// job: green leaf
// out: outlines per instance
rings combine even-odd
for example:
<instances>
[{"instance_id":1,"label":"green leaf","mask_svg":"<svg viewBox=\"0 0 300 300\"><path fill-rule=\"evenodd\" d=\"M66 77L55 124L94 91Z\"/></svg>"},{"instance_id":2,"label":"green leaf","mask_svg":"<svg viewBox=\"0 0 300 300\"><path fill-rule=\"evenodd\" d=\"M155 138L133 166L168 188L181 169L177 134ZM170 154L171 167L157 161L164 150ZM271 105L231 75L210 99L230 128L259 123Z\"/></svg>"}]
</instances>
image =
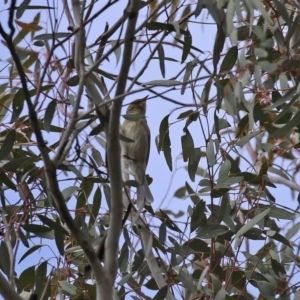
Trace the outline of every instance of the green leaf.
<instances>
[{"instance_id":1,"label":"green leaf","mask_svg":"<svg viewBox=\"0 0 300 300\"><path fill-rule=\"evenodd\" d=\"M91 151L92 151L92 155L93 159L95 162L99 167L103 166L104 162L103 158L102 157L100 152L94 148L92 148Z\"/></svg>"},{"instance_id":2,"label":"green leaf","mask_svg":"<svg viewBox=\"0 0 300 300\"><path fill-rule=\"evenodd\" d=\"M145 27L149 30L153 30L158 31L156 30L171 31L176 32L174 25L170 24L163 23L159 22L150 22L145 25ZM179 28L180 33L186 35L187 33L187 31L186 31L181 28Z\"/></svg>"},{"instance_id":3,"label":"green leaf","mask_svg":"<svg viewBox=\"0 0 300 300\"><path fill-rule=\"evenodd\" d=\"M6 245L2 240L0 248L1 266L1 271L3 271L9 279L10 277L10 265L11 261L8 250Z\"/></svg>"},{"instance_id":4,"label":"green leaf","mask_svg":"<svg viewBox=\"0 0 300 300\"><path fill-rule=\"evenodd\" d=\"M11 120L12 121L19 117L22 111L23 110L25 97L23 88L22 88L18 90L14 96L13 100L12 109L13 107L13 112ZM46 91L53 87L53 85L46 85L41 87L40 92ZM30 98L31 97L35 95L37 91L36 89L33 89L29 91Z\"/></svg>"},{"instance_id":5,"label":"green leaf","mask_svg":"<svg viewBox=\"0 0 300 300\"><path fill-rule=\"evenodd\" d=\"M178 120L181 119L185 119L186 118L190 116L188 115L190 115L195 111L191 110L187 110L189 111L186 111L180 114L177 118Z\"/></svg>"},{"instance_id":6,"label":"green leaf","mask_svg":"<svg viewBox=\"0 0 300 300\"><path fill-rule=\"evenodd\" d=\"M189 31L187 31L187 35L184 36L184 44L182 54L181 63L184 63L190 52L192 44L192 37Z\"/></svg>"},{"instance_id":7,"label":"green leaf","mask_svg":"<svg viewBox=\"0 0 300 300\"><path fill-rule=\"evenodd\" d=\"M183 79L183 83L181 89L181 95L183 95L186 89L188 82L190 79L190 78L192 71L197 64L199 60L195 59L193 61L189 62L186 64L185 73Z\"/></svg>"},{"instance_id":8,"label":"green leaf","mask_svg":"<svg viewBox=\"0 0 300 300\"><path fill-rule=\"evenodd\" d=\"M245 287L246 281L246 279L245 272L239 269L236 270L232 269L231 274L231 284L235 287L241 290Z\"/></svg>"},{"instance_id":9,"label":"green leaf","mask_svg":"<svg viewBox=\"0 0 300 300\"><path fill-rule=\"evenodd\" d=\"M296 87L292 87L291 89L282 96L281 95L277 90L277 92L275 91L272 92L272 99L274 103L270 106L265 109L267 110L273 110L273 109L281 106L282 105L286 104L287 101L294 98L296 92Z\"/></svg>"},{"instance_id":10,"label":"green leaf","mask_svg":"<svg viewBox=\"0 0 300 300\"><path fill-rule=\"evenodd\" d=\"M279 263L277 260L271 259L271 262L272 268L276 275L282 278L285 278L286 272L286 271L283 264Z\"/></svg>"},{"instance_id":11,"label":"green leaf","mask_svg":"<svg viewBox=\"0 0 300 300\"><path fill-rule=\"evenodd\" d=\"M206 239L213 238L224 234L228 232L229 229L226 226L218 224L208 224L200 229L197 233L197 238Z\"/></svg>"},{"instance_id":12,"label":"green leaf","mask_svg":"<svg viewBox=\"0 0 300 300\"><path fill-rule=\"evenodd\" d=\"M111 44L112 48L116 48L114 50L114 54L116 58L116 64L117 66L121 56L121 48L119 44L119 41L113 40L115 41L111 41Z\"/></svg>"},{"instance_id":13,"label":"green leaf","mask_svg":"<svg viewBox=\"0 0 300 300\"><path fill-rule=\"evenodd\" d=\"M192 45L190 45L190 49L194 50L203 54L204 52L196 47ZM174 40L181 44L185 46L186 43L183 41L175 37L174 36Z\"/></svg>"},{"instance_id":14,"label":"green leaf","mask_svg":"<svg viewBox=\"0 0 300 300\"><path fill-rule=\"evenodd\" d=\"M34 40L53 40L53 38L56 39L65 38L70 36L71 34L68 32L55 32L52 34L53 33L45 34L41 34L34 37Z\"/></svg>"},{"instance_id":15,"label":"green leaf","mask_svg":"<svg viewBox=\"0 0 300 300\"><path fill-rule=\"evenodd\" d=\"M160 224L159 233L159 240L162 245L166 244L165 243L166 237L166 225L163 221L161 225Z\"/></svg>"},{"instance_id":16,"label":"green leaf","mask_svg":"<svg viewBox=\"0 0 300 300\"><path fill-rule=\"evenodd\" d=\"M55 230L61 232L62 234L69 235L69 233L60 223L58 217L56 222L43 215L39 214L37 215L41 222L49 227L53 230Z\"/></svg>"},{"instance_id":17,"label":"green leaf","mask_svg":"<svg viewBox=\"0 0 300 300\"><path fill-rule=\"evenodd\" d=\"M12 129L8 131L8 133L5 138L1 146L0 153L0 160L3 160L11 151L15 142L16 138L16 133L14 129Z\"/></svg>"},{"instance_id":18,"label":"green leaf","mask_svg":"<svg viewBox=\"0 0 300 300\"><path fill-rule=\"evenodd\" d=\"M214 300L220 300L227 299L226 296L226 292L224 288L222 287L217 293L215 297L214 296Z\"/></svg>"},{"instance_id":19,"label":"green leaf","mask_svg":"<svg viewBox=\"0 0 300 300\"><path fill-rule=\"evenodd\" d=\"M192 181L194 182L195 181L195 177L198 167L201 157L201 152L200 148L194 148L192 157L189 158L188 163L188 173L191 180Z\"/></svg>"},{"instance_id":20,"label":"green leaf","mask_svg":"<svg viewBox=\"0 0 300 300\"><path fill-rule=\"evenodd\" d=\"M19 89L21 90L18 90L13 99L12 107L13 111L12 118L11 117L11 122L12 122L19 117L23 109L25 96L24 95L23 89Z\"/></svg>"},{"instance_id":21,"label":"green leaf","mask_svg":"<svg viewBox=\"0 0 300 300\"><path fill-rule=\"evenodd\" d=\"M19 228L18 233L21 241L25 247L29 248L29 245L27 237L25 235L21 229L22 228Z\"/></svg>"},{"instance_id":22,"label":"green leaf","mask_svg":"<svg viewBox=\"0 0 300 300\"><path fill-rule=\"evenodd\" d=\"M204 8L203 1L204 0L198 0L197 3L197 4L196 8L194 12L195 18L196 18L200 15L203 8Z\"/></svg>"},{"instance_id":23,"label":"green leaf","mask_svg":"<svg viewBox=\"0 0 300 300\"><path fill-rule=\"evenodd\" d=\"M163 78L165 78L165 58L164 49L162 45L160 43L157 49L159 59L159 63L161 72Z\"/></svg>"},{"instance_id":24,"label":"green leaf","mask_svg":"<svg viewBox=\"0 0 300 300\"><path fill-rule=\"evenodd\" d=\"M270 134L269 138L274 138L281 135L288 134L289 134L291 129L292 129L298 125L300 124L300 110L298 110L298 111L290 121L283 126L283 127L276 131Z\"/></svg>"},{"instance_id":25,"label":"green leaf","mask_svg":"<svg viewBox=\"0 0 300 300\"><path fill-rule=\"evenodd\" d=\"M187 181L186 184L186 189L188 193L188 195L191 199L195 206L196 205L199 203L200 199L196 194L195 196L195 191L192 189L188 183Z\"/></svg>"},{"instance_id":26,"label":"green leaf","mask_svg":"<svg viewBox=\"0 0 300 300\"><path fill-rule=\"evenodd\" d=\"M33 234L46 233L52 230L51 228L45 226L34 224L25 224L22 226L25 231L35 233Z\"/></svg>"},{"instance_id":27,"label":"green leaf","mask_svg":"<svg viewBox=\"0 0 300 300\"><path fill-rule=\"evenodd\" d=\"M53 119L56 108L56 100L52 100L47 107L45 112L44 119L44 131L45 129L48 133L50 131L52 119Z\"/></svg>"},{"instance_id":28,"label":"green leaf","mask_svg":"<svg viewBox=\"0 0 300 300\"><path fill-rule=\"evenodd\" d=\"M205 1L206 7L211 15L213 19L214 19L217 24L217 25L221 27L220 25L221 25L225 18L225 14L223 10L224 9L219 8L214 2L210 1Z\"/></svg>"},{"instance_id":29,"label":"green leaf","mask_svg":"<svg viewBox=\"0 0 300 300\"><path fill-rule=\"evenodd\" d=\"M235 11L235 2L233 0L229 0L227 3L226 21L226 32L229 37L235 29L234 25L233 24L234 15ZM239 7L238 4L236 8Z\"/></svg>"},{"instance_id":30,"label":"green leaf","mask_svg":"<svg viewBox=\"0 0 300 300\"><path fill-rule=\"evenodd\" d=\"M149 85L154 86L175 86L183 84L179 81L175 80L154 80L150 81L142 84L145 86Z\"/></svg>"},{"instance_id":31,"label":"green leaf","mask_svg":"<svg viewBox=\"0 0 300 300\"><path fill-rule=\"evenodd\" d=\"M270 211L269 216L275 218L289 220L294 220L295 218L295 214L282 208L273 206L265 206L267 207L266 208L270 208ZM264 209L265 207L261 207Z\"/></svg>"},{"instance_id":32,"label":"green leaf","mask_svg":"<svg viewBox=\"0 0 300 300\"><path fill-rule=\"evenodd\" d=\"M166 285L160 289L152 299L155 300L162 300L166 299L166 296L168 292L168 285Z\"/></svg>"},{"instance_id":33,"label":"green leaf","mask_svg":"<svg viewBox=\"0 0 300 300\"><path fill-rule=\"evenodd\" d=\"M171 146L171 141L169 135L169 126L168 119L170 115L168 115L164 117L160 125L159 132L158 147L157 145L158 151L158 152L163 151L168 166L171 172L172 170L172 165Z\"/></svg>"},{"instance_id":34,"label":"green leaf","mask_svg":"<svg viewBox=\"0 0 300 300\"><path fill-rule=\"evenodd\" d=\"M100 134L103 130L104 132L104 127L103 123L99 123L101 124L96 125L91 131L89 135L92 136ZM124 137L123 134L122 137ZM126 136L125 138L127 139ZM121 140L121 137L120 138Z\"/></svg>"},{"instance_id":35,"label":"green leaf","mask_svg":"<svg viewBox=\"0 0 300 300\"><path fill-rule=\"evenodd\" d=\"M40 40L38 40L34 42L33 45L37 47L41 47L45 46L45 42Z\"/></svg>"},{"instance_id":36,"label":"green leaf","mask_svg":"<svg viewBox=\"0 0 300 300\"><path fill-rule=\"evenodd\" d=\"M93 189L94 185L95 184L88 179L86 177L81 183L80 188L80 192L77 198L76 209L78 211L83 208L84 208Z\"/></svg>"},{"instance_id":37,"label":"green leaf","mask_svg":"<svg viewBox=\"0 0 300 300\"><path fill-rule=\"evenodd\" d=\"M45 287L47 272L47 261L44 261L38 266L36 270L35 293L38 295L42 295Z\"/></svg>"},{"instance_id":38,"label":"green leaf","mask_svg":"<svg viewBox=\"0 0 300 300\"><path fill-rule=\"evenodd\" d=\"M31 1L32 0L24 0L17 9L16 16L17 19L21 18L24 12L28 7L28 6Z\"/></svg>"},{"instance_id":39,"label":"green leaf","mask_svg":"<svg viewBox=\"0 0 300 300\"><path fill-rule=\"evenodd\" d=\"M194 144L193 139L189 131L187 130L186 129L186 134L182 136L181 137L182 151L183 157L183 161L185 162L189 160L187 159L193 158L194 152Z\"/></svg>"},{"instance_id":40,"label":"green leaf","mask_svg":"<svg viewBox=\"0 0 300 300\"><path fill-rule=\"evenodd\" d=\"M213 274L210 274L210 275L212 282L212 283L214 294L218 294L216 293L222 288L222 284L219 278ZM215 300L215 298L213 299Z\"/></svg>"},{"instance_id":41,"label":"green leaf","mask_svg":"<svg viewBox=\"0 0 300 300\"><path fill-rule=\"evenodd\" d=\"M221 53L223 49L225 43L226 35L223 29L223 26L218 25L217 27L218 27L216 36L215 41L213 52L213 59L214 73L218 72L217 71L217 66L219 62Z\"/></svg>"},{"instance_id":42,"label":"green leaf","mask_svg":"<svg viewBox=\"0 0 300 300\"><path fill-rule=\"evenodd\" d=\"M217 121L218 119L218 131L229 127L231 126L226 119L219 119L218 117ZM212 133L212 134L216 134L217 133L216 122L215 122L213 126Z\"/></svg>"},{"instance_id":43,"label":"green leaf","mask_svg":"<svg viewBox=\"0 0 300 300\"><path fill-rule=\"evenodd\" d=\"M285 235L288 240L292 240L290 239L295 236L299 231L300 233L300 222L299 222L295 224L293 224L293 226L287 231L286 235Z\"/></svg>"},{"instance_id":44,"label":"green leaf","mask_svg":"<svg viewBox=\"0 0 300 300\"><path fill-rule=\"evenodd\" d=\"M206 209L205 202L202 200L199 201L199 202L193 210L191 217L190 230L192 232L196 230L197 228L201 226L202 227L206 225L207 223L206 214L205 216Z\"/></svg>"},{"instance_id":45,"label":"green leaf","mask_svg":"<svg viewBox=\"0 0 300 300\"><path fill-rule=\"evenodd\" d=\"M161 221L165 223L168 228L174 231L182 233L182 232L179 228L170 218L164 211L160 209L159 211L160 212L155 215L158 215L160 217Z\"/></svg>"},{"instance_id":46,"label":"green leaf","mask_svg":"<svg viewBox=\"0 0 300 300\"><path fill-rule=\"evenodd\" d=\"M50 130L48 131L53 132L60 133L64 131L66 129L57 126L51 125L50 128ZM38 122L39 125L41 130L44 130L44 123L42 122Z\"/></svg>"},{"instance_id":47,"label":"green leaf","mask_svg":"<svg viewBox=\"0 0 300 300\"><path fill-rule=\"evenodd\" d=\"M215 159L214 146L214 142L211 138L208 143L207 149L207 153L206 153L209 165L209 166L213 166L215 163Z\"/></svg>"},{"instance_id":48,"label":"green leaf","mask_svg":"<svg viewBox=\"0 0 300 300\"><path fill-rule=\"evenodd\" d=\"M171 57L167 57L165 56L164 60L167 61L174 62L178 63L179 61ZM153 60L159 60L159 57L152 57Z\"/></svg>"},{"instance_id":49,"label":"green leaf","mask_svg":"<svg viewBox=\"0 0 300 300\"><path fill-rule=\"evenodd\" d=\"M63 256L64 256L64 247L65 235L59 230L54 230L54 232L55 242L60 255ZM59 223L59 221L57 218L57 223ZM58 224L56 225L61 225L59 224Z\"/></svg>"},{"instance_id":50,"label":"green leaf","mask_svg":"<svg viewBox=\"0 0 300 300\"><path fill-rule=\"evenodd\" d=\"M239 41L243 41L249 38L250 36L250 30L249 26L241 26L237 28L237 36ZM251 35L252 37L252 32Z\"/></svg>"},{"instance_id":51,"label":"green leaf","mask_svg":"<svg viewBox=\"0 0 300 300\"><path fill-rule=\"evenodd\" d=\"M128 266L129 254L127 243L125 242L122 247L121 252L119 258L119 267L121 272L126 272Z\"/></svg>"},{"instance_id":52,"label":"green leaf","mask_svg":"<svg viewBox=\"0 0 300 300\"><path fill-rule=\"evenodd\" d=\"M197 294L197 290L193 283L193 279L191 275L187 273L180 269L179 272L179 277L182 283L182 286L188 290L192 295L196 295Z\"/></svg>"},{"instance_id":53,"label":"green leaf","mask_svg":"<svg viewBox=\"0 0 300 300\"><path fill-rule=\"evenodd\" d=\"M23 290L30 291L31 287L33 287L35 282L35 268L36 267L32 266L23 271L20 276L18 282L18 292L20 292Z\"/></svg>"},{"instance_id":54,"label":"green leaf","mask_svg":"<svg viewBox=\"0 0 300 300\"><path fill-rule=\"evenodd\" d=\"M93 200L92 209L89 224L90 227L92 227L96 221L98 216L99 210L101 206L101 200L102 196L100 187L98 186L95 192Z\"/></svg>"},{"instance_id":55,"label":"green leaf","mask_svg":"<svg viewBox=\"0 0 300 300\"><path fill-rule=\"evenodd\" d=\"M71 162L63 161L58 167L58 169L62 169L61 170L73 172L80 180L83 180L83 177L81 173L75 168L74 164L69 163Z\"/></svg>"},{"instance_id":56,"label":"green leaf","mask_svg":"<svg viewBox=\"0 0 300 300\"><path fill-rule=\"evenodd\" d=\"M274 3L277 9L280 14L280 15L284 20L286 22L287 26L291 26L291 22L290 17L288 13L286 8L283 3L277 0L273 0Z\"/></svg>"},{"instance_id":57,"label":"green leaf","mask_svg":"<svg viewBox=\"0 0 300 300\"><path fill-rule=\"evenodd\" d=\"M272 230L270 230L266 232L267 236L268 236L273 239L274 239L291 248L292 250L293 248L293 247L289 241L283 236L277 232Z\"/></svg>"},{"instance_id":58,"label":"green leaf","mask_svg":"<svg viewBox=\"0 0 300 300\"><path fill-rule=\"evenodd\" d=\"M77 289L74 285L66 281L58 281L62 289L66 292L71 295L76 295Z\"/></svg>"},{"instance_id":59,"label":"green leaf","mask_svg":"<svg viewBox=\"0 0 300 300\"><path fill-rule=\"evenodd\" d=\"M250 141L249 140L255 137L261 133L262 133L262 130L257 130L259 131L253 131L253 132L246 135L237 141L236 145L241 147L245 145L245 144Z\"/></svg>"},{"instance_id":60,"label":"green leaf","mask_svg":"<svg viewBox=\"0 0 300 300\"><path fill-rule=\"evenodd\" d=\"M20 263L28 256L37 250L44 246L45 245L36 245L34 246L25 252L20 259L18 263Z\"/></svg>"},{"instance_id":61,"label":"green leaf","mask_svg":"<svg viewBox=\"0 0 300 300\"><path fill-rule=\"evenodd\" d=\"M186 120L186 123L183 129L184 133L185 132L191 123L197 121L199 117L199 112L197 111L193 111L195 112L192 112Z\"/></svg>"},{"instance_id":62,"label":"green leaf","mask_svg":"<svg viewBox=\"0 0 300 300\"><path fill-rule=\"evenodd\" d=\"M67 201L72 197L74 193L78 191L78 187L76 186L70 186L66 188L62 191L62 194L65 200Z\"/></svg>"},{"instance_id":63,"label":"green leaf","mask_svg":"<svg viewBox=\"0 0 300 300\"><path fill-rule=\"evenodd\" d=\"M187 247L193 250L194 253L202 252L206 254L208 254L210 252L210 248L206 242L201 239L197 238L193 238L195 239L188 240L185 244L184 242L183 247Z\"/></svg>"},{"instance_id":64,"label":"green leaf","mask_svg":"<svg viewBox=\"0 0 300 300\"><path fill-rule=\"evenodd\" d=\"M224 188L225 187L225 183L228 177L229 172L231 168L231 164L229 160L225 160L221 166L219 173L219 175L216 187L215 188L215 189Z\"/></svg>"},{"instance_id":65,"label":"green leaf","mask_svg":"<svg viewBox=\"0 0 300 300\"><path fill-rule=\"evenodd\" d=\"M7 163L2 166L3 170L7 171L6 172L19 170L25 167L26 166L30 165L32 163L40 160L40 158L34 157L30 158L26 157L22 157L22 158L15 159Z\"/></svg>"},{"instance_id":66,"label":"green leaf","mask_svg":"<svg viewBox=\"0 0 300 300\"><path fill-rule=\"evenodd\" d=\"M290 180L290 178L284 169L280 170L277 169L273 167L269 167L268 170L268 172L274 173L275 174L288 180ZM273 145L272 145L273 147L275 146Z\"/></svg>"},{"instance_id":67,"label":"green leaf","mask_svg":"<svg viewBox=\"0 0 300 300\"><path fill-rule=\"evenodd\" d=\"M267 209L257 215L246 223L246 224L241 227L236 234L238 237L243 235L253 227L261 220L270 213L270 209Z\"/></svg>"},{"instance_id":68,"label":"green leaf","mask_svg":"<svg viewBox=\"0 0 300 300\"><path fill-rule=\"evenodd\" d=\"M174 194L174 197L181 198L183 198L185 196L186 192L186 187L184 186L182 187L177 189Z\"/></svg>"},{"instance_id":69,"label":"green leaf","mask_svg":"<svg viewBox=\"0 0 300 300\"><path fill-rule=\"evenodd\" d=\"M222 62L219 73L227 72L231 70L234 66L237 60L238 54L238 50L237 46L234 46L230 48L226 54Z\"/></svg>"},{"instance_id":70,"label":"green leaf","mask_svg":"<svg viewBox=\"0 0 300 300\"><path fill-rule=\"evenodd\" d=\"M68 79L66 83L67 83L68 86L72 86L73 87L78 85L79 83L79 76L77 75L74 76Z\"/></svg>"}]
</instances>

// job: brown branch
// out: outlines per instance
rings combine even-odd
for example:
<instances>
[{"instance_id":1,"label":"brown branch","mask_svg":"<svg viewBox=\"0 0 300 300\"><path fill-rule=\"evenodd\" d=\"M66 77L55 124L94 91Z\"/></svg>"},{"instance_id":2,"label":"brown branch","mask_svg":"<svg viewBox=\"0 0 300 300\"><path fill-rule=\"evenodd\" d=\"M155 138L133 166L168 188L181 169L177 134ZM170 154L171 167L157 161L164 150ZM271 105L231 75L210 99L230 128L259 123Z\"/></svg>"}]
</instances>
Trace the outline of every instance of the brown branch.
<instances>
[{"instance_id":1,"label":"brown branch","mask_svg":"<svg viewBox=\"0 0 300 300\"><path fill-rule=\"evenodd\" d=\"M119 238L121 230L122 218L122 209L123 205L122 198L122 191L123 187L121 167L121 149L119 137L119 126L123 97L120 97L118 101L114 101L112 106L109 127L109 134L107 138L108 146L108 164L110 172L111 184L111 202L110 225L107 238L105 253L105 267L112 285L113 285L117 272L118 262L118 258L117 254ZM116 91L116 97L124 93L127 81L127 77L129 72L133 46L134 35L139 9L139 0L132 0L127 12L128 22L125 37L123 59L117 86Z\"/></svg>"}]
</instances>

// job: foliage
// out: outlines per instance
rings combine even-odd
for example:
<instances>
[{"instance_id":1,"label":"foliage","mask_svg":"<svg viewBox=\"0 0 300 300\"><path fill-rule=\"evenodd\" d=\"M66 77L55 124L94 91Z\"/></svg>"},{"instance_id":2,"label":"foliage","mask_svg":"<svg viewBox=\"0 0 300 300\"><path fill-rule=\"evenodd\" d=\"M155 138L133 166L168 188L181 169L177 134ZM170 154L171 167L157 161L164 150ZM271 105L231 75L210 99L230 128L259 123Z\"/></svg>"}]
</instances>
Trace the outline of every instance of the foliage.
<instances>
[{"instance_id":1,"label":"foliage","mask_svg":"<svg viewBox=\"0 0 300 300\"><path fill-rule=\"evenodd\" d=\"M300 4L295 0L278 0L175 1L139 1L139 21L129 39L127 35L131 16L125 12L127 3L87 1L62 1L59 6L35 5L25 1L13 5L6 0L8 24L1 20L4 31L11 35L15 56L10 57L11 46L1 30L3 52L6 60L1 69L7 76L0 84L0 139L1 225L0 268L8 281L25 300L33 291L41 299L53 298L60 294L71 299L105 299L84 271L90 260L57 203L57 193L62 196L77 226L94 248L110 227L115 198L112 189L114 170L108 174L105 154L108 116L101 109L137 93L149 93L148 104L156 97L172 104L173 110L161 120L156 139L157 150L164 158L169 171L169 180L180 169L174 161L180 151L179 165L185 167L180 186L176 187L173 198L181 199L183 207L177 215L175 210L147 206L142 218L146 224L126 222L119 243L118 267L114 287L114 299L299 299L299 274L300 258L298 206L291 208L288 199L300 201L298 180L300 139L299 84ZM202 49L206 30L212 23L214 28L214 43L208 54ZM52 165L57 183L57 191L51 184L48 173ZM126 41L133 44L134 54L126 57ZM124 73L124 56L130 65L129 75ZM108 25L99 29L98 20L108 20ZM126 180L124 186L135 187L135 180ZM84 13L81 23L75 18L78 12ZM20 61L24 74L20 73L15 57ZM118 11L117 22L108 17ZM28 98L38 119L33 117ZM150 229L143 240L144 227ZM43 141L37 137L37 130L42 133ZM119 83L126 82L122 93ZM91 34L102 32L98 39ZM156 265L160 274L152 272ZM182 149L175 149L179 142Z\"/></svg>"}]
</instances>

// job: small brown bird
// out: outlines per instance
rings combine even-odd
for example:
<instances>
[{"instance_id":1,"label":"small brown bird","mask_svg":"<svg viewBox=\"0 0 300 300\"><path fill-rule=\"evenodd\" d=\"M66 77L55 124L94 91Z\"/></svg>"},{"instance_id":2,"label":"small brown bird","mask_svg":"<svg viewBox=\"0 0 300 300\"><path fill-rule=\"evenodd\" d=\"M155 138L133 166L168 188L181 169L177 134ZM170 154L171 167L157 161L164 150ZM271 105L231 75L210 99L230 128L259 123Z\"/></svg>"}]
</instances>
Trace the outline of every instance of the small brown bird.
<instances>
[{"instance_id":1,"label":"small brown bird","mask_svg":"<svg viewBox=\"0 0 300 300\"><path fill-rule=\"evenodd\" d=\"M150 130L148 126L145 114L146 114L146 98L133 101L129 106L126 113L127 117L121 127L121 134L133 141L122 141L123 156L128 160L129 169L134 173L135 179L139 185L137 188L137 205L140 209L144 204L149 205L155 200L149 188L145 175L145 173L149 157L150 149Z\"/></svg>"}]
</instances>

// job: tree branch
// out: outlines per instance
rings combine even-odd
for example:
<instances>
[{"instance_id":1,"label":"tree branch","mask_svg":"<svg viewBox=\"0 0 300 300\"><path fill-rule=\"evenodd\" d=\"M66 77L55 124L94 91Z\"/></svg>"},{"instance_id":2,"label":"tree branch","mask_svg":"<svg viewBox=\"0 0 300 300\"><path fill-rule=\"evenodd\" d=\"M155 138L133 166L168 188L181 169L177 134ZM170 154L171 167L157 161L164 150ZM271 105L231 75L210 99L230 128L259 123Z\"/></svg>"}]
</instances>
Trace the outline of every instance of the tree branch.
<instances>
[{"instance_id":1,"label":"tree branch","mask_svg":"<svg viewBox=\"0 0 300 300\"><path fill-rule=\"evenodd\" d=\"M122 104L124 97L120 97L118 101L113 101L113 102L109 124L109 134L107 138L108 146L108 164L110 172L111 186L111 200L110 223L107 239L105 253L105 267L112 285L113 285L116 276L118 264L118 258L117 253L118 247L118 243L122 225L122 209L123 205L122 200L122 191L123 187L121 167L121 149L119 135L119 127ZM128 22L125 36L124 49L121 69L116 90L116 97L124 93L127 81L127 77L129 72L132 53L135 28L137 20L139 8L139 0L132 0L127 12Z\"/></svg>"},{"instance_id":2,"label":"tree branch","mask_svg":"<svg viewBox=\"0 0 300 300\"><path fill-rule=\"evenodd\" d=\"M8 282L3 275L1 271L0 272L0 294L2 295L4 299L9 300L13 299L16 300L24 300L19 295Z\"/></svg>"}]
</instances>

